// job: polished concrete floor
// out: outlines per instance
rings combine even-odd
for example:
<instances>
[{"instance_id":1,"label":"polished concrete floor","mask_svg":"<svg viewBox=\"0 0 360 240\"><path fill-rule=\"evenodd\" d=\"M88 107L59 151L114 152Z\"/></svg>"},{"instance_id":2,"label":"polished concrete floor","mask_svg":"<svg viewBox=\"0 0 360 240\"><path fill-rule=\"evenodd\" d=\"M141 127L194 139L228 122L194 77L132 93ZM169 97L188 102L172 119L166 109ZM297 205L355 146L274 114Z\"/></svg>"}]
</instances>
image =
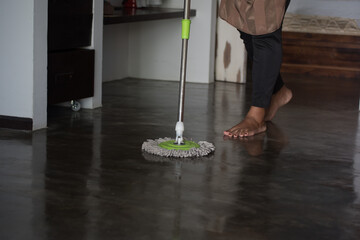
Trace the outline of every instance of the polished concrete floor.
<instances>
[{"instance_id":1,"label":"polished concrete floor","mask_svg":"<svg viewBox=\"0 0 360 240\"><path fill-rule=\"evenodd\" d=\"M141 153L141 143L149 138L172 137L176 120L178 85L172 82L127 79L104 84L103 108L94 110L83 110L73 113L69 108L49 107L49 128L33 133L0 129L0 239L64 239L68 240L95 239L156 240L181 239L185 240L242 239L246 240L269 239L277 240L360 239L360 122L358 104L360 84L359 80L330 79L291 75L284 75L285 80L294 92L294 100L278 112L273 122L268 124L268 132L242 140L223 139L222 131L240 121L249 107L251 84L244 85L219 82L209 85L187 84L185 119L185 137L195 140L205 140L215 144L216 150L213 155L199 159L178 160L157 158Z\"/></svg>"}]
</instances>

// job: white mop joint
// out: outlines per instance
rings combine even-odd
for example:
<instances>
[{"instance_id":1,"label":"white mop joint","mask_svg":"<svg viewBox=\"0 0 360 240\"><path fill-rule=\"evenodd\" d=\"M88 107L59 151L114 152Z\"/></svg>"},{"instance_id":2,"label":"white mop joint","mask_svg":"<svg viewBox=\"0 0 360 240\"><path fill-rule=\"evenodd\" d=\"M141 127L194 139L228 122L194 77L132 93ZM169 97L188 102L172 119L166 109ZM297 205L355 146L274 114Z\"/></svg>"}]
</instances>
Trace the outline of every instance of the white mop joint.
<instances>
[{"instance_id":1,"label":"white mop joint","mask_svg":"<svg viewBox=\"0 0 360 240\"><path fill-rule=\"evenodd\" d=\"M180 77L179 98L179 106L178 121L175 127L176 135L176 139L166 138L162 138L154 140L149 139L142 144L142 150L148 153L155 155L166 157L186 158L195 157L200 157L205 156L216 150L215 149L215 146L211 143L204 141L199 141L198 143L191 141L189 141L183 138L184 126L183 120L185 93L186 72L188 43L190 32L190 0L184 0L184 17L182 20L182 44L181 67Z\"/></svg>"}]
</instances>

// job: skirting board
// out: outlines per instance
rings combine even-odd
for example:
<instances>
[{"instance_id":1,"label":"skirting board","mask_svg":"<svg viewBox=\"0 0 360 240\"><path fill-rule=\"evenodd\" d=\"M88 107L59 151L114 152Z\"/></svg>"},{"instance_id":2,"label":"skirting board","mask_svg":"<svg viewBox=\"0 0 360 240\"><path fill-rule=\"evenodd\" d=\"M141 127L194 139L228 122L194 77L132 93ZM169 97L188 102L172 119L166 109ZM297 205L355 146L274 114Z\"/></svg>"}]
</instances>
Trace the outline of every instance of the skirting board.
<instances>
[{"instance_id":1,"label":"skirting board","mask_svg":"<svg viewBox=\"0 0 360 240\"><path fill-rule=\"evenodd\" d=\"M21 130L30 130L30 132L33 128L33 120L29 118L14 117L6 116L1 116L0 114L0 128L5 128Z\"/></svg>"}]
</instances>

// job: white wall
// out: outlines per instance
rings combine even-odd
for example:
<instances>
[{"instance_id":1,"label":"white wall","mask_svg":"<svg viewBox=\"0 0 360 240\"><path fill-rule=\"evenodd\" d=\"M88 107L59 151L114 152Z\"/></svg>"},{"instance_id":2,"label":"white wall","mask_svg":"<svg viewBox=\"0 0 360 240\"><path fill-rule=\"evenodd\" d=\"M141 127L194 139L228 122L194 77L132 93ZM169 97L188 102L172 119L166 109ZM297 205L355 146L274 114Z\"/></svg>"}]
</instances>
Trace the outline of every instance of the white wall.
<instances>
[{"instance_id":1,"label":"white wall","mask_svg":"<svg viewBox=\"0 0 360 240\"><path fill-rule=\"evenodd\" d=\"M237 29L226 22L219 17L217 17L217 42L215 70L216 74L216 80L221 81L241 83L245 83L247 74L247 54L244 43L240 38L240 35ZM218 0L218 5L220 5L221 0Z\"/></svg>"},{"instance_id":2,"label":"white wall","mask_svg":"<svg viewBox=\"0 0 360 240\"><path fill-rule=\"evenodd\" d=\"M116 7L121 7L122 5L122 0L107 0L110 4Z\"/></svg>"},{"instance_id":3,"label":"white wall","mask_svg":"<svg viewBox=\"0 0 360 240\"><path fill-rule=\"evenodd\" d=\"M120 24L104 25L103 32L103 82L110 81L125 78L129 76L129 70L128 72L129 64L129 24ZM122 6L122 0L108 0L113 6L120 7Z\"/></svg>"},{"instance_id":4,"label":"white wall","mask_svg":"<svg viewBox=\"0 0 360 240\"><path fill-rule=\"evenodd\" d=\"M217 34L216 65L216 80L221 81L241 83L246 83L247 65L247 53L243 42L240 38L240 35L236 28L235 28L223 20L219 18L217 25Z\"/></svg>"},{"instance_id":5,"label":"white wall","mask_svg":"<svg viewBox=\"0 0 360 240\"><path fill-rule=\"evenodd\" d=\"M180 73L181 43L181 18L134 23L128 24L128 27L111 26L105 26L104 31L104 70L103 77L105 81L118 79L122 78L126 75L133 77L149 79L172 80L179 81ZM197 9L197 15L192 20L189 47L187 81L192 82L208 83L214 80L215 33L216 9L216 0L193 0L190 8ZM183 1L175 0L163 0L163 7L176 8L183 8ZM117 5L116 0L112 0L112 4ZM114 41L114 39L122 39L118 41ZM128 37L126 45L126 35ZM124 58L128 54L128 59Z\"/></svg>"},{"instance_id":6,"label":"white wall","mask_svg":"<svg viewBox=\"0 0 360 240\"><path fill-rule=\"evenodd\" d=\"M295 13L295 14L312 15L327 16L348 18L355 19L360 19L360 0L292 0L288 10L288 12Z\"/></svg>"},{"instance_id":7,"label":"white wall","mask_svg":"<svg viewBox=\"0 0 360 240\"><path fill-rule=\"evenodd\" d=\"M103 59L103 81L110 81L116 79L120 79L125 78L129 76L128 66L129 52L129 24L114 24L112 25L105 25L103 32L103 50L104 54Z\"/></svg>"},{"instance_id":8,"label":"white wall","mask_svg":"<svg viewBox=\"0 0 360 240\"><path fill-rule=\"evenodd\" d=\"M0 45L0 65L1 69L0 74L0 115L4 115L29 118L33 118L33 103L32 99L33 91L33 48L34 43L33 39L34 31L34 0L7 0L0 3L0 28L1 32Z\"/></svg>"},{"instance_id":9,"label":"white wall","mask_svg":"<svg viewBox=\"0 0 360 240\"><path fill-rule=\"evenodd\" d=\"M0 115L27 118L33 119L33 124L34 130L46 126L46 62L47 36L46 38L47 26L47 0L3 0L0 4L0 32L1 32L0 45Z\"/></svg>"},{"instance_id":10,"label":"white wall","mask_svg":"<svg viewBox=\"0 0 360 240\"><path fill-rule=\"evenodd\" d=\"M130 24L129 41L129 56L128 60L129 72L129 76L133 77L149 79L170 80L178 80L180 71L181 38L181 19L167 19L147 22L134 23ZM189 45L193 44L191 35Z\"/></svg>"},{"instance_id":11,"label":"white wall","mask_svg":"<svg viewBox=\"0 0 360 240\"><path fill-rule=\"evenodd\" d=\"M184 1L182 0L162 0L162 6L165 8L183 8L184 6ZM196 1L198 0L192 0L191 3L191 5Z\"/></svg>"},{"instance_id":12,"label":"white wall","mask_svg":"<svg viewBox=\"0 0 360 240\"><path fill-rule=\"evenodd\" d=\"M0 46L0 115L14 117L29 118L33 120L33 130L45 128L47 124L47 8L48 0L4 0L0 2L0 31L1 31ZM102 66L103 12L103 1L98 0L94 0L94 9L93 32L92 46L90 48L95 49L95 74L94 97L81 100L82 107L87 108L95 108L101 106L102 96Z\"/></svg>"},{"instance_id":13,"label":"white wall","mask_svg":"<svg viewBox=\"0 0 360 240\"><path fill-rule=\"evenodd\" d=\"M84 99L80 101L82 108L94 109L102 106L102 78L103 52L103 1L97 0L93 0L93 16L92 43L89 48L95 50L95 57L94 80L94 96L90 98Z\"/></svg>"},{"instance_id":14,"label":"white wall","mask_svg":"<svg viewBox=\"0 0 360 240\"><path fill-rule=\"evenodd\" d=\"M43 128L47 126L47 35L48 17L47 13L48 5L48 0L35 0L34 3L34 62L33 69L34 67L33 90L33 130L39 129Z\"/></svg>"}]
</instances>

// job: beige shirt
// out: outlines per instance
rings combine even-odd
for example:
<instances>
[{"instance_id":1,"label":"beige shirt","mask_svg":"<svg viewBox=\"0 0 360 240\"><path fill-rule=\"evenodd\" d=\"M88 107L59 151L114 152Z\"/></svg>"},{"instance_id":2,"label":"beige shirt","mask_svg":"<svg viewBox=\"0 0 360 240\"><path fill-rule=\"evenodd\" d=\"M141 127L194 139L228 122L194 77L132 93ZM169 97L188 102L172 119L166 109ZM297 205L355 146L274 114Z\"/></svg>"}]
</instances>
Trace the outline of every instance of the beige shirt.
<instances>
[{"instance_id":1,"label":"beige shirt","mask_svg":"<svg viewBox=\"0 0 360 240\"><path fill-rule=\"evenodd\" d=\"M281 26L285 11L285 6L286 0L221 0L219 11L219 16L233 26L238 29L246 33L253 35L261 35L273 32L279 29Z\"/></svg>"}]
</instances>

